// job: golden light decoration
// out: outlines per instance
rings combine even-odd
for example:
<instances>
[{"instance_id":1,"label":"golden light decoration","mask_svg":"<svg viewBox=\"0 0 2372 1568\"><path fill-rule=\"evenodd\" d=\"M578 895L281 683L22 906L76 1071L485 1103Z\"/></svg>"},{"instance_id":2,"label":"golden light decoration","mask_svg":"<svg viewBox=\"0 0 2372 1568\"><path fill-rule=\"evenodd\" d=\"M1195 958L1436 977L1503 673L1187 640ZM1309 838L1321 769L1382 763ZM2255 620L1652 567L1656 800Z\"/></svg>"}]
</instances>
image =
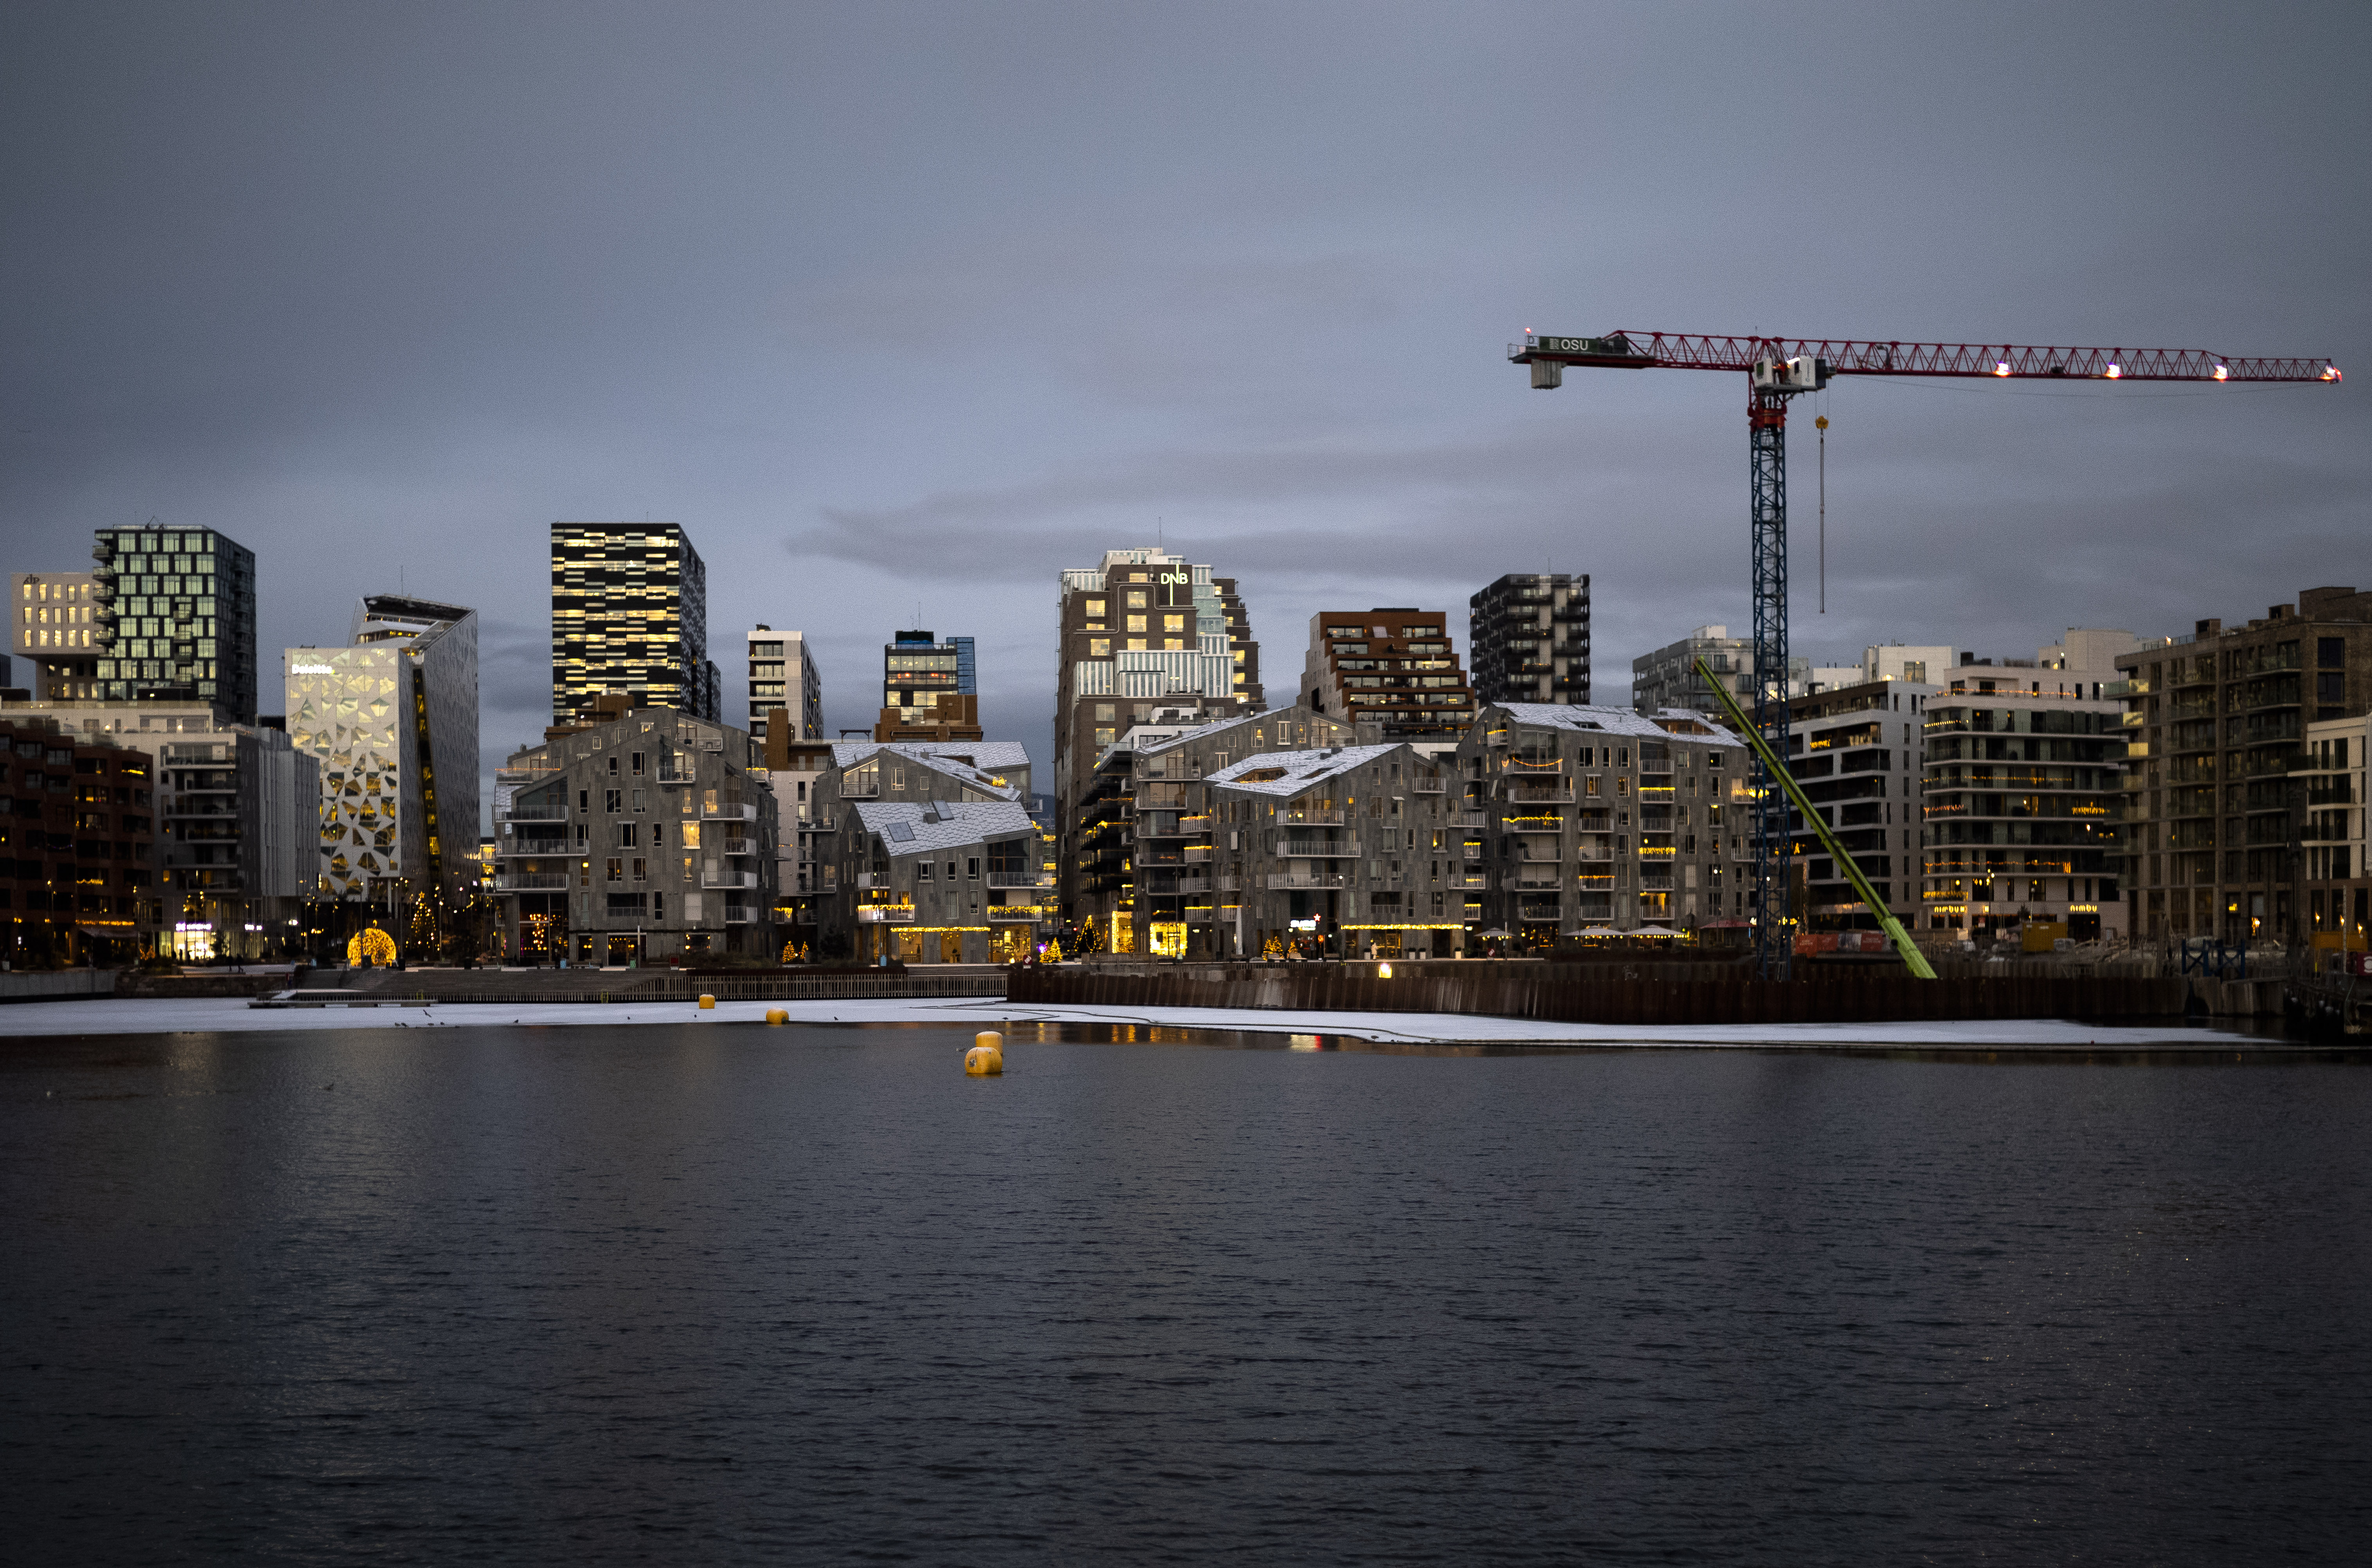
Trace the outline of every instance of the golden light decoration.
<instances>
[{"instance_id":1,"label":"golden light decoration","mask_svg":"<svg viewBox=\"0 0 2372 1568\"><path fill-rule=\"evenodd\" d=\"M376 966L390 966L396 960L397 951L393 939L384 931L371 926L350 937L347 952L348 962L357 964L366 960Z\"/></svg>"}]
</instances>

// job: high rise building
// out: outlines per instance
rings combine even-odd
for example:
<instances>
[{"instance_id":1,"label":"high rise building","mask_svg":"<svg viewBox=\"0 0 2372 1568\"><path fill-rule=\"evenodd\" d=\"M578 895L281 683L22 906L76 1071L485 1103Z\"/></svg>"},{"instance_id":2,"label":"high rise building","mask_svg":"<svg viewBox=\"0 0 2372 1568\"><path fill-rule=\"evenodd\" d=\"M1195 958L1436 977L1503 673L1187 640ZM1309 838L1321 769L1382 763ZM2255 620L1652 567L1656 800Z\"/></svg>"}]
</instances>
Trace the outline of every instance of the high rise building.
<instances>
[{"instance_id":1,"label":"high rise building","mask_svg":"<svg viewBox=\"0 0 2372 1568\"><path fill-rule=\"evenodd\" d=\"M1701 683L1693 666L1701 656L1716 675L1726 680L1744 708L1754 710L1752 640L1730 637L1726 625L1696 627L1689 636L1633 661L1633 711L1648 715L1680 708L1714 715L1722 712L1718 699ZM1802 694L1809 685L1813 669L1808 657L1790 658L1790 695Z\"/></svg>"},{"instance_id":2,"label":"high rise building","mask_svg":"<svg viewBox=\"0 0 2372 1568\"><path fill-rule=\"evenodd\" d=\"M664 707L713 722L718 721L719 673L708 656L704 564L681 526L672 523L555 523L552 525L552 711L555 726L578 722L601 692L625 692L634 707Z\"/></svg>"},{"instance_id":3,"label":"high rise building","mask_svg":"<svg viewBox=\"0 0 2372 1568\"><path fill-rule=\"evenodd\" d=\"M1586 574L1506 574L1470 598L1469 657L1475 695L1481 703L1542 703L1588 705L1590 702L1590 577Z\"/></svg>"},{"instance_id":4,"label":"high rise building","mask_svg":"<svg viewBox=\"0 0 2372 1568\"><path fill-rule=\"evenodd\" d=\"M2242 626L2227 628L2220 619L2198 620L2192 633L2150 642L2113 660L2123 676L2124 733L2133 742L2126 781L2126 888L2135 940L2201 937L2227 943L2300 940L2307 933L2312 906L2301 907L2301 837L2310 801L2304 772L2308 727L2372 711L2372 595L2345 586L2311 588Z\"/></svg>"},{"instance_id":5,"label":"high rise building","mask_svg":"<svg viewBox=\"0 0 2372 1568\"><path fill-rule=\"evenodd\" d=\"M790 720L785 740L816 741L823 738L820 676L801 632L774 630L761 622L745 635L748 679L748 733L758 741L769 741L768 716L773 709L785 709Z\"/></svg>"},{"instance_id":6,"label":"high rise building","mask_svg":"<svg viewBox=\"0 0 2372 1568\"><path fill-rule=\"evenodd\" d=\"M1209 565L1192 563L1162 549L1139 547L1108 552L1097 567L1064 570L1060 575L1060 644L1053 761L1063 908L1070 911L1078 892L1079 805L1095 780L1098 760L1132 721L1150 718L1156 707L1198 702L1206 713L1257 711L1265 704L1258 677L1258 647L1232 579L1215 578Z\"/></svg>"},{"instance_id":7,"label":"high rise building","mask_svg":"<svg viewBox=\"0 0 2372 1568\"><path fill-rule=\"evenodd\" d=\"M410 897L439 891L448 900L466 897L478 875L471 854L480 820L477 614L471 609L400 596L373 595L357 604L347 648L293 648L283 655L286 723L292 744L320 760L320 828L315 889L321 898L366 901L385 896L389 882Z\"/></svg>"},{"instance_id":8,"label":"high rise building","mask_svg":"<svg viewBox=\"0 0 2372 1568\"><path fill-rule=\"evenodd\" d=\"M14 610L9 645L23 674L22 687L36 700L90 700L95 696L96 667L100 646L98 634L98 578L87 573L25 573L12 576L11 593Z\"/></svg>"},{"instance_id":9,"label":"high rise building","mask_svg":"<svg viewBox=\"0 0 2372 1568\"><path fill-rule=\"evenodd\" d=\"M876 741L977 741L985 737L979 724L973 638L954 636L940 644L930 630L898 631L892 643L885 645L882 702L874 733Z\"/></svg>"},{"instance_id":10,"label":"high rise building","mask_svg":"<svg viewBox=\"0 0 2372 1568\"><path fill-rule=\"evenodd\" d=\"M99 653L89 678L94 697L107 702L211 702L237 724L253 725L256 715L256 602L253 553L211 528L151 525L98 529L93 552L99 600L95 618Z\"/></svg>"},{"instance_id":11,"label":"high rise building","mask_svg":"<svg viewBox=\"0 0 2372 1568\"><path fill-rule=\"evenodd\" d=\"M1474 700L1448 634L1445 613L1403 607L1320 613L1312 617L1301 691L1311 710L1371 728L1362 731L1379 740L1458 740L1474 719Z\"/></svg>"}]
</instances>

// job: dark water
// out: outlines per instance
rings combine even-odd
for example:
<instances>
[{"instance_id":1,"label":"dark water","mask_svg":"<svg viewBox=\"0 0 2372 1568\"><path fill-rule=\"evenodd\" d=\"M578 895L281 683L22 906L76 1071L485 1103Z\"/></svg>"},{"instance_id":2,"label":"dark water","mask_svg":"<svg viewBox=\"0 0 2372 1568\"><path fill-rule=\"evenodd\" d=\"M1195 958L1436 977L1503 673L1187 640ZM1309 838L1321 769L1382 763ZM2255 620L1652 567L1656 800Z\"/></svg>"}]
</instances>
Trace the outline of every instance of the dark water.
<instances>
[{"instance_id":1,"label":"dark water","mask_svg":"<svg viewBox=\"0 0 2372 1568\"><path fill-rule=\"evenodd\" d=\"M25 1040L0 1045L0 1555L10 1561L859 1562L2360 1562L2371 1523L2372 1068L2345 1064L2040 1064L1699 1052L1440 1057L1017 1040L1002 1081L959 1074L968 1030L704 1026Z\"/></svg>"}]
</instances>

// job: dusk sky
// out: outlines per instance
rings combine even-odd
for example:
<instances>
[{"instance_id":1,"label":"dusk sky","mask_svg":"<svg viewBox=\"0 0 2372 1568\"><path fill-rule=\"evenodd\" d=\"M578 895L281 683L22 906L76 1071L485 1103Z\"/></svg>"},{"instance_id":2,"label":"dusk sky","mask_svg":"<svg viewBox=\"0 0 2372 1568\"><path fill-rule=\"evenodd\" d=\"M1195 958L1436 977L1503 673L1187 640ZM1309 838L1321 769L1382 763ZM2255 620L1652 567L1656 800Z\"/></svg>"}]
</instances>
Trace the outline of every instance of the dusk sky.
<instances>
[{"instance_id":1,"label":"dusk sky","mask_svg":"<svg viewBox=\"0 0 2372 1568\"><path fill-rule=\"evenodd\" d=\"M1749 621L1743 377L1576 371L1545 395L1504 354L1521 333L1645 330L2203 348L2227 354L2315 354L2367 372L2372 12L2360 6L1831 6L102 5L13 5L0 21L0 309L6 323L0 505L6 570L87 570L92 528L146 520L220 528L260 557L262 710L278 712L280 649L342 639L356 596L401 587L482 610L485 765L548 723L547 526L555 518L680 521L709 563L711 643L739 714L738 633L760 620L814 639L831 727L871 723L883 641L911 623L978 638L987 728L1050 758L1058 570L1161 537L1241 583L1275 701L1289 699L1311 612L1386 604L1447 610L1463 654L1467 596L1509 569L1593 575L1596 700L1627 704L1631 659L1703 623ZM2372 429L2360 375L2340 387L2177 387L1843 380L1794 425L1795 649L1829 663L1889 639L2025 656L2072 624L2183 633L2202 615L2243 620L2318 583L2366 585ZM1812 412L1829 414L1829 613L1814 613Z\"/></svg>"}]
</instances>

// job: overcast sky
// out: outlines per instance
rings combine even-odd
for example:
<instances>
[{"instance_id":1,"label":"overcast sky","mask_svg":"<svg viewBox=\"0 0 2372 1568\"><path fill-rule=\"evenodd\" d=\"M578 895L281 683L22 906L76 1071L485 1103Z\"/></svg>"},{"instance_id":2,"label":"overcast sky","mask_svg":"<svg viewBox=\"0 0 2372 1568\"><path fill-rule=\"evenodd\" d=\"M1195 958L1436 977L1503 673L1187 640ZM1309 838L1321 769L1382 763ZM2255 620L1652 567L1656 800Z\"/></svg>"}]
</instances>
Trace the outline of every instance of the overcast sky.
<instances>
[{"instance_id":1,"label":"overcast sky","mask_svg":"<svg viewBox=\"0 0 2372 1568\"><path fill-rule=\"evenodd\" d=\"M1748 623L1743 377L1577 371L1544 394L1503 355L1519 334L1634 329L2205 348L2227 354L2321 354L2366 371L2372 8L2360 6L1546 6L1345 5L162 5L76 3L0 16L1 532L6 570L86 570L91 528L157 518L221 528L259 554L264 711L276 711L280 648L342 639L356 595L404 587L482 610L487 764L548 721L547 526L553 518L679 520L709 563L711 637L739 711L738 633L757 621L806 630L820 650L831 726L870 723L885 639L908 623L978 637L988 728L1050 754L1057 571L1156 536L1241 581L1276 700L1289 697L1313 611L1389 604L1448 610L1463 650L1467 595L1504 570L1592 574L1597 699L1627 703L1631 658L1706 622ZM2172 388L1843 380L1794 426L1795 650L1828 663L1888 639L2023 656L2079 623L2157 634L2259 613L2309 584L2372 584L2366 522L2372 446L2362 377L2343 386ZM1810 412L1830 414L1828 614L1815 614Z\"/></svg>"}]
</instances>

